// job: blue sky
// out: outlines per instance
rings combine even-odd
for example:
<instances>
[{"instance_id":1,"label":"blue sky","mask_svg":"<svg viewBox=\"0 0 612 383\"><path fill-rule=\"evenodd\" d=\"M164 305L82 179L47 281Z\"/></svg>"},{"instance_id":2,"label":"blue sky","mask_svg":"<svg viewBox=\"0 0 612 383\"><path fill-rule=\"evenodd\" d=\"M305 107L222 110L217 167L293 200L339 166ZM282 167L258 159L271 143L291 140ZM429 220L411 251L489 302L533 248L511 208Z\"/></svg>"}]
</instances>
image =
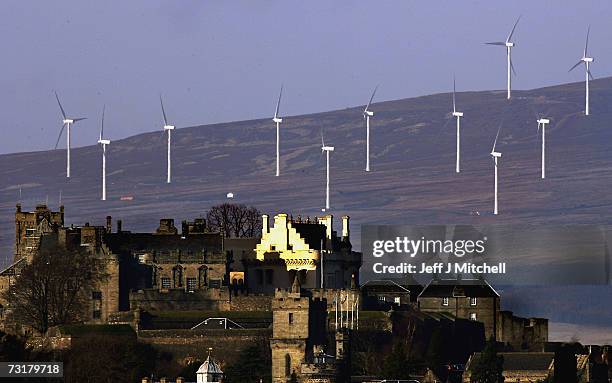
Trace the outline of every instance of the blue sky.
<instances>
[{"instance_id":1,"label":"blue sky","mask_svg":"<svg viewBox=\"0 0 612 383\"><path fill-rule=\"evenodd\" d=\"M519 76L513 82L519 90L584 79L582 71L566 72L581 57L587 26L592 25L590 51L596 60L591 70L596 77L609 76L612 59L612 1L382 1L314 0L306 1L275 0L218 2L190 0L174 1L141 0L121 1L25 1L6 0L2 2L3 21L0 25L0 44L3 48L0 88L3 138L0 142L0 153L48 149L54 146L60 126L60 115L52 91L57 90L69 114L90 118L74 128L73 141L76 146L96 143L102 104L106 104L106 133L113 139L162 128L158 97L163 92L169 117L178 127L217 122L272 117L280 83L286 84L281 115L291 115L342 108L365 104L373 87L380 82L377 100L388 100L448 91L456 72L458 90L500 89L505 86L505 54L503 48L486 46L483 42L504 40L518 15L524 16L516 30L513 60Z\"/></svg>"}]
</instances>

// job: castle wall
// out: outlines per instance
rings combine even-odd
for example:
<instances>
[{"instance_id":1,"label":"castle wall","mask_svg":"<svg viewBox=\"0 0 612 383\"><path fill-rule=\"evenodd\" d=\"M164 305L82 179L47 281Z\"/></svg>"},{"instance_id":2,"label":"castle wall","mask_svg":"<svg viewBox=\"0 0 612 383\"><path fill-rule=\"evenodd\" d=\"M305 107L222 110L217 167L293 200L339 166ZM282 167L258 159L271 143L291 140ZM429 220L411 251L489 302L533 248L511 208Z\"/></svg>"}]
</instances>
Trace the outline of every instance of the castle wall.
<instances>
[{"instance_id":1,"label":"castle wall","mask_svg":"<svg viewBox=\"0 0 612 383\"><path fill-rule=\"evenodd\" d=\"M147 289L130 292L130 309L134 309L139 308L146 311L194 311L198 310L209 311L230 311L230 299L229 290L224 287L219 289L198 289L192 292L188 292L183 289L169 289L165 290Z\"/></svg>"},{"instance_id":2,"label":"castle wall","mask_svg":"<svg viewBox=\"0 0 612 383\"><path fill-rule=\"evenodd\" d=\"M548 342L548 320L541 318L523 318L515 316L511 311L499 311L499 324L497 338L499 341L504 343L513 350L542 351L546 342Z\"/></svg>"}]
</instances>

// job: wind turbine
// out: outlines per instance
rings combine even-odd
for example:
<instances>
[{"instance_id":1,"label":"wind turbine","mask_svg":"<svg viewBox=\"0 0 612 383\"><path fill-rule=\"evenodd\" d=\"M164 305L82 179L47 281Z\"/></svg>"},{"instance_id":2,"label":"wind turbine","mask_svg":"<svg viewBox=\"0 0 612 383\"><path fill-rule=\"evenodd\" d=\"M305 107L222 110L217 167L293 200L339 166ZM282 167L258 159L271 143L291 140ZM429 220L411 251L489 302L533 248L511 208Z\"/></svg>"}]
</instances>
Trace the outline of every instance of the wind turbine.
<instances>
[{"instance_id":1,"label":"wind turbine","mask_svg":"<svg viewBox=\"0 0 612 383\"><path fill-rule=\"evenodd\" d=\"M321 132L322 148L321 146L322 153L325 152L326 154L326 205L325 210L329 210L330 208L330 156L330 152L333 152L335 148L332 146L326 146L324 142L323 134Z\"/></svg>"},{"instance_id":2,"label":"wind turbine","mask_svg":"<svg viewBox=\"0 0 612 383\"><path fill-rule=\"evenodd\" d=\"M542 145L541 166L541 179L545 179L546 174L545 173L545 140L545 131L546 125L550 123L550 120L545 118L540 118L537 120L538 126L538 134L541 125L542 129Z\"/></svg>"},{"instance_id":3,"label":"wind turbine","mask_svg":"<svg viewBox=\"0 0 612 383\"><path fill-rule=\"evenodd\" d=\"M164 120L164 124L163 128L166 133L167 131L167 183L171 183L171 133L176 127L168 124L168 122L164 107L163 102L161 95L160 96L160 102Z\"/></svg>"},{"instance_id":4,"label":"wind turbine","mask_svg":"<svg viewBox=\"0 0 612 383\"><path fill-rule=\"evenodd\" d=\"M281 85L280 91L275 111L274 116L272 120L276 123L276 176L278 177L280 174L280 123L282 122L282 118L279 117L279 110L282 94L283 89L283 85Z\"/></svg>"},{"instance_id":5,"label":"wind turbine","mask_svg":"<svg viewBox=\"0 0 612 383\"><path fill-rule=\"evenodd\" d=\"M495 165L494 174L495 174L494 179L495 184L494 189L494 215L498 215L498 159L502 157L502 153L496 151L496 145L499 134L502 125L499 126L493 145L492 150L490 154L494 160L494 167Z\"/></svg>"},{"instance_id":6,"label":"wind turbine","mask_svg":"<svg viewBox=\"0 0 612 383\"><path fill-rule=\"evenodd\" d=\"M364 110L363 115L366 120L366 172L370 172L370 118L374 116L374 113L371 111L369 109L378 87L378 84L374 90L369 101Z\"/></svg>"},{"instance_id":7,"label":"wind turbine","mask_svg":"<svg viewBox=\"0 0 612 383\"><path fill-rule=\"evenodd\" d=\"M583 57L568 71L571 71L583 63L585 64L586 76L586 86L585 109L585 115L589 115L589 79L594 79L590 71L590 65L595 59L587 56L588 52L588 46L590 30L589 26L587 33L585 47L583 53Z\"/></svg>"},{"instance_id":8,"label":"wind turbine","mask_svg":"<svg viewBox=\"0 0 612 383\"><path fill-rule=\"evenodd\" d=\"M58 138L55 145L55 149L57 149L58 144L65 127L66 128L67 146L67 160L66 165L67 163L66 177L70 179L70 160L71 140L71 136L70 132L71 125L79 121L87 119L85 118L69 118L66 114L59 99L57 92L55 92L55 96L62 114L63 119L62 122L62 127L59 133Z\"/></svg>"},{"instance_id":9,"label":"wind turbine","mask_svg":"<svg viewBox=\"0 0 612 383\"><path fill-rule=\"evenodd\" d=\"M507 50L507 99L511 99L511 74L517 75L516 74L511 57L511 49L516 45L511 40L516 27L521 17L519 16L506 40L503 42L491 42L486 44L490 45L505 46Z\"/></svg>"},{"instance_id":10,"label":"wind turbine","mask_svg":"<svg viewBox=\"0 0 612 383\"><path fill-rule=\"evenodd\" d=\"M111 141L103 138L104 136L104 125L105 105L102 112L101 127L98 143L102 146L102 196L101 198L104 202L106 199L106 146L110 144Z\"/></svg>"},{"instance_id":11,"label":"wind turbine","mask_svg":"<svg viewBox=\"0 0 612 383\"><path fill-rule=\"evenodd\" d=\"M457 127L456 128L456 173L460 173L460 120L463 116L463 112L458 112L456 109L456 87L455 78L453 78L453 111L452 115L456 118Z\"/></svg>"}]
</instances>

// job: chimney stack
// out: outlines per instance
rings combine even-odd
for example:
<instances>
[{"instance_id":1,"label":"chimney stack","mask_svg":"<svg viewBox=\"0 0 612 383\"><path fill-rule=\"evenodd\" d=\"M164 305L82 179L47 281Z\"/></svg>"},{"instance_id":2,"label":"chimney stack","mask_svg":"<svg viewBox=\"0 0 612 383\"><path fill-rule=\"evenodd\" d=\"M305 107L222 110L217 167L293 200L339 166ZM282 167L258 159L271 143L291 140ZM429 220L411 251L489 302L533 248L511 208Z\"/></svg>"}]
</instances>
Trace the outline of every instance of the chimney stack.
<instances>
[{"instance_id":1,"label":"chimney stack","mask_svg":"<svg viewBox=\"0 0 612 383\"><path fill-rule=\"evenodd\" d=\"M262 217L262 237L269 232L269 217L267 214L263 214Z\"/></svg>"},{"instance_id":2,"label":"chimney stack","mask_svg":"<svg viewBox=\"0 0 612 383\"><path fill-rule=\"evenodd\" d=\"M345 241L349 241L350 239L350 232L349 223L350 217L347 215L346 215L342 217L342 239Z\"/></svg>"},{"instance_id":3,"label":"chimney stack","mask_svg":"<svg viewBox=\"0 0 612 383\"><path fill-rule=\"evenodd\" d=\"M111 233L112 229L112 218L109 214L109 216L106 216L106 231L107 233Z\"/></svg>"},{"instance_id":4,"label":"chimney stack","mask_svg":"<svg viewBox=\"0 0 612 383\"><path fill-rule=\"evenodd\" d=\"M325 225L326 229L326 237L327 241L332 239L333 227L333 216L331 215L324 215L326 216L318 217L318 223L321 224Z\"/></svg>"}]
</instances>

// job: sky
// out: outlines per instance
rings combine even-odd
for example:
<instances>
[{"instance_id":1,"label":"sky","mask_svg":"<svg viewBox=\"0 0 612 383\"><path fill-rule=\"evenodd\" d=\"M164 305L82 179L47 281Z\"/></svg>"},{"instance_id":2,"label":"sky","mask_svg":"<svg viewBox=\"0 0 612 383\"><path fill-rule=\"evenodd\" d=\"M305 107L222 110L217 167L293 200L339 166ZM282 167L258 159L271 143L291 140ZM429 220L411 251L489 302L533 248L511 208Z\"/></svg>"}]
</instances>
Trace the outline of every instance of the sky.
<instances>
[{"instance_id":1,"label":"sky","mask_svg":"<svg viewBox=\"0 0 612 383\"><path fill-rule=\"evenodd\" d=\"M596 58L591 71L596 78L611 75L612 1L565 0L461 1L248 0L238 1L165 0L96 1L84 0L27 1L5 0L1 2L0 45L3 51L0 74L0 102L2 106L2 136L0 153L53 149L61 126L60 112L52 92L57 91L69 116L89 118L73 127L72 146L93 145L97 140L102 107L106 104L105 133L112 140L162 128L159 94L163 94L167 115L176 127L272 117L281 82L285 88L280 115L287 116L365 105L373 88L380 83L376 99L382 101L450 91L455 73L458 91L505 88L505 52L503 47L485 46L484 41L504 41L517 17L523 15L514 36L513 62L519 75L513 80L517 90L583 80L583 70L567 71L582 55L587 27L591 25L590 53Z\"/></svg>"}]
</instances>

